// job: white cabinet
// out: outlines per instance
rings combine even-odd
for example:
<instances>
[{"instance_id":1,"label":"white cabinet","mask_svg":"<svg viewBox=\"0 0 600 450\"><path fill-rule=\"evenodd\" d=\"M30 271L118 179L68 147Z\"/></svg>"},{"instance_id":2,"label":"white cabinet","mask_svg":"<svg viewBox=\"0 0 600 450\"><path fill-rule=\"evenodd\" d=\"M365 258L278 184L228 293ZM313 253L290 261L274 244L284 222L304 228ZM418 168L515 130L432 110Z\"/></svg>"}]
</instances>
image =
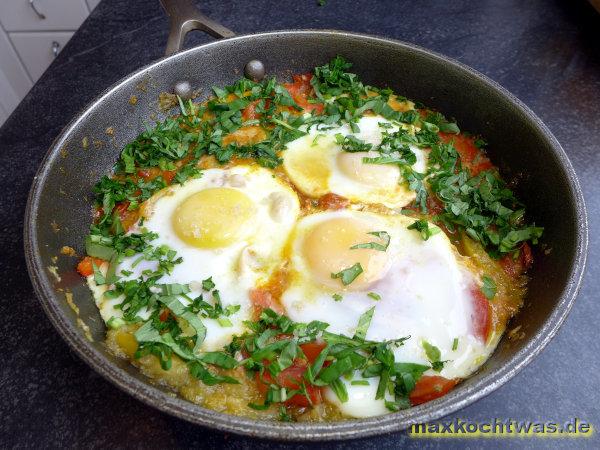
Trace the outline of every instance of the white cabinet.
<instances>
[{"instance_id":1,"label":"white cabinet","mask_svg":"<svg viewBox=\"0 0 600 450\"><path fill-rule=\"evenodd\" d=\"M4 76L8 81L16 95L21 99L28 92L32 85L32 82L29 78L7 34L0 28L0 68Z\"/></svg>"},{"instance_id":2,"label":"white cabinet","mask_svg":"<svg viewBox=\"0 0 600 450\"><path fill-rule=\"evenodd\" d=\"M15 51L13 46L9 39L8 35L0 28L0 105L2 112L0 112L0 126L30 89L33 83Z\"/></svg>"},{"instance_id":3,"label":"white cabinet","mask_svg":"<svg viewBox=\"0 0 600 450\"><path fill-rule=\"evenodd\" d=\"M37 80L51 63L55 57L69 40L72 36L74 32L23 32L21 33L9 33L10 38L24 65L33 80Z\"/></svg>"},{"instance_id":4,"label":"white cabinet","mask_svg":"<svg viewBox=\"0 0 600 450\"><path fill-rule=\"evenodd\" d=\"M100 3L100 0L86 0L89 8L90 12Z\"/></svg>"},{"instance_id":5,"label":"white cabinet","mask_svg":"<svg viewBox=\"0 0 600 450\"><path fill-rule=\"evenodd\" d=\"M84 0L0 0L0 22L5 30L9 32L15 31L66 30L76 30L83 22L89 13L88 7Z\"/></svg>"},{"instance_id":6,"label":"white cabinet","mask_svg":"<svg viewBox=\"0 0 600 450\"><path fill-rule=\"evenodd\" d=\"M0 126L46 69L93 9L101 0L0 0Z\"/></svg>"},{"instance_id":7,"label":"white cabinet","mask_svg":"<svg viewBox=\"0 0 600 450\"><path fill-rule=\"evenodd\" d=\"M8 118L8 114L4 109L2 105L0 103L0 124L1 124Z\"/></svg>"}]
</instances>

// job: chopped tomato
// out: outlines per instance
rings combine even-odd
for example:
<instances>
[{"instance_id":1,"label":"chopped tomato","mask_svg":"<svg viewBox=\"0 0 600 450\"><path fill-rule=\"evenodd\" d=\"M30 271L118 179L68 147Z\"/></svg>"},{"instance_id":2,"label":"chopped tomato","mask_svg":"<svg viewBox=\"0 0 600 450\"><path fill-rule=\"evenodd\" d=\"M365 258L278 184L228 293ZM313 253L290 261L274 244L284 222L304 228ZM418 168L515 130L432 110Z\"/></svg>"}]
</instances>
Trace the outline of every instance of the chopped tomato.
<instances>
[{"instance_id":1,"label":"chopped tomato","mask_svg":"<svg viewBox=\"0 0 600 450\"><path fill-rule=\"evenodd\" d=\"M312 364L314 362L321 352L326 346L325 342L321 342L313 341L315 342L310 342L299 346L306 357L308 363Z\"/></svg>"},{"instance_id":2,"label":"chopped tomato","mask_svg":"<svg viewBox=\"0 0 600 450\"><path fill-rule=\"evenodd\" d=\"M464 167L468 168L472 175L475 176L485 170L489 170L495 167L491 162L475 144L475 138L471 136L467 136L463 134L454 134L439 132L440 137L443 142L453 142L453 144L460 156L462 164Z\"/></svg>"},{"instance_id":3,"label":"chopped tomato","mask_svg":"<svg viewBox=\"0 0 600 450\"><path fill-rule=\"evenodd\" d=\"M259 101L260 100L256 100L254 101L249 103L247 107L243 109L242 113L242 117L243 121L258 119L260 116L256 111L256 106L258 105Z\"/></svg>"},{"instance_id":4,"label":"chopped tomato","mask_svg":"<svg viewBox=\"0 0 600 450\"><path fill-rule=\"evenodd\" d=\"M94 258L89 256L85 256L77 265L77 270L79 274L85 277L92 275L94 273L92 261L98 267L103 264L105 260L98 258Z\"/></svg>"},{"instance_id":5,"label":"chopped tomato","mask_svg":"<svg viewBox=\"0 0 600 450\"><path fill-rule=\"evenodd\" d=\"M470 165L470 170L473 176L475 176L481 172L494 169L495 167L487 157L482 156Z\"/></svg>"},{"instance_id":6,"label":"chopped tomato","mask_svg":"<svg viewBox=\"0 0 600 450\"><path fill-rule=\"evenodd\" d=\"M444 210L444 206L442 202L434 195L428 195L426 201L426 205L428 210L430 214L435 215L441 214Z\"/></svg>"},{"instance_id":7,"label":"chopped tomato","mask_svg":"<svg viewBox=\"0 0 600 450\"><path fill-rule=\"evenodd\" d=\"M166 322L168 319L170 315L170 311L169 309L165 309L160 313L159 318L159 320L162 322Z\"/></svg>"},{"instance_id":8,"label":"chopped tomato","mask_svg":"<svg viewBox=\"0 0 600 450\"><path fill-rule=\"evenodd\" d=\"M149 181L155 178L160 174L160 170L157 168L148 168L146 169L139 169L137 172L138 177L142 178L146 181Z\"/></svg>"},{"instance_id":9,"label":"chopped tomato","mask_svg":"<svg viewBox=\"0 0 600 450\"><path fill-rule=\"evenodd\" d=\"M473 311L471 317L473 325L474 335L484 342L487 341L491 327L491 315L489 302L481 290L478 286L474 286L471 290L471 294L473 303Z\"/></svg>"},{"instance_id":10,"label":"chopped tomato","mask_svg":"<svg viewBox=\"0 0 600 450\"><path fill-rule=\"evenodd\" d=\"M348 199L342 196L338 195L334 193L328 193L319 198L318 203L321 208L331 210L336 210L346 208L350 203Z\"/></svg>"},{"instance_id":11,"label":"chopped tomato","mask_svg":"<svg viewBox=\"0 0 600 450\"><path fill-rule=\"evenodd\" d=\"M103 217L104 213L103 209L100 205L99 207L94 208L93 213L93 218L94 222L98 221Z\"/></svg>"},{"instance_id":12,"label":"chopped tomato","mask_svg":"<svg viewBox=\"0 0 600 450\"><path fill-rule=\"evenodd\" d=\"M176 174L176 170L162 170L156 167L153 168L141 169L137 171L137 175L142 178L146 181L150 181L160 176L164 179L167 184L171 184L172 181Z\"/></svg>"},{"instance_id":13,"label":"chopped tomato","mask_svg":"<svg viewBox=\"0 0 600 450\"><path fill-rule=\"evenodd\" d=\"M139 216L139 209L129 211L128 208L130 204L128 201L125 201L120 203L115 206L115 210L118 214L122 225L125 231L126 231L138 222Z\"/></svg>"},{"instance_id":14,"label":"chopped tomato","mask_svg":"<svg viewBox=\"0 0 600 450\"><path fill-rule=\"evenodd\" d=\"M520 255L524 270L524 272L528 270L531 266L533 263L533 256L531 248L527 242L524 242L521 248Z\"/></svg>"},{"instance_id":15,"label":"chopped tomato","mask_svg":"<svg viewBox=\"0 0 600 450\"><path fill-rule=\"evenodd\" d=\"M439 376L422 376L416 383L415 387L409 395L409 398L413 406L424 403L443 396L455 387L458 382L456 379L449 379Z\"/></svg>"},{"instance_id":16,"label":"chopped tomato","mask_svg":"<svg viewBox=\"0 0 600 450\"><path fill-rule=\"evenodd\" d=\"M284 86L288 91L296 103L306 111L309 112L314 111L318 114L322 113L324 109L323 103L313 103L309 102L309 99L314 100L315 98L313 89L311 84L312 74L308 73L309 74L293 75L293 83L285 83Z\"/></svg>"},{"instance_id":17,"label":"chopped tomato","mask_svg":"<svg viewBox=\"0 0 600 450\"><path fill-rule=\"evenodd\" d=\"M255 288L250 291L249 296L254 308L258 310L259 312L265 309L269 308L278 313L281 314L284 312L281 306L275 299L270 291L266 289L260 288Z\"/></svg>"},{"instance_id":18,"label":"chopped tomato","mask_svg":"<svg viewBox=\"0 0 600 450\"><path fill-rule=\"evenodd\" d=\"M499 260L500 264L505 272L512 277L518 276L521 272L520 267L520 263L518 259L515 260L510 253Z\"/></svg>"},{"instance_id":19,"label":"chopped tomato","mask_svg":"<svg viewBox=\"0 0 600 450\"><path fill-rule=\"evenodd\" d=\"M171 184L173 179L175 176L177 172L174 170L164 170L166 171L162 171L162 177L165 181L167 184Z\"/></svg>"},{"instance_id":20,"label":"chopped tomato","mask_svg":"<svg viewBox=\"0 0 600 450\"><path fill-rule=\"evenodd\" d=\"M263 115L255 111L261 99L250 102L248 105L242 112L243 121L258 119ZM266 98L265 103L265 108L263 109L268 109L270 106L270 100Z\"/></svg>"},{"instance_id":21,"label":"chopped tomato","mask_svg":"<svg viewBox=\"0 0 600 450\"><path fill-rule=\"evenodd\" d=\"M261 379L260 374L256 372L256 378L258 389L263 395L267 392L269 384L276 384L289 390L296 390L300 388L302 384L304 374L306 370L306 361L297 358L292 365L281 372L273 379L272 375L266 370ZM284 402L285 405L292 406L306 407L320 404L322 399L321 392L321 388L309 384L305 381L306 390L309 398L301 394L296 394Z\"/></svg>"},{"instance_id":22,"label":"chopped tomato","mask_svg":"<svg viewBox=\"0 0 600 450\"><path fill-rule=\"evenodd\" d=\"M512 254L509 254L500 259L500 263L505 272L512 277L516 277L526 272L531 266L533 262L533 256L531 248L528 243L524 242L520 248L518 257L515 259Z\"/></svg>"}]
</instances>

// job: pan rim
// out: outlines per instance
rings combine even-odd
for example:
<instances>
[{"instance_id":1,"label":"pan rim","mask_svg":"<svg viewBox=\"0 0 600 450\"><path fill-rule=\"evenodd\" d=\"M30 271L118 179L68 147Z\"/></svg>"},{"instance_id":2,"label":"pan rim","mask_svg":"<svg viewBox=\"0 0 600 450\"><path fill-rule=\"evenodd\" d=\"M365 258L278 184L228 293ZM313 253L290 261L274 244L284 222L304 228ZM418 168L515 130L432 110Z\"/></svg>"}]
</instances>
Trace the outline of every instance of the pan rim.
<instances>
[{"instance_id":1,"label":"pan rim","mask_svg":"<svg viewBox=\"0 0 600 450\"><path fill-rule=\"evenodd\" d=\"M588 240L588 219L582 191L575 171L568 157L550 130L523 102L496 82L472 68L441 54L407 42L365 34L336 30L319 30L304 29L273 31L243 35L194 47L174 55L160 59L142 67L117 81L85 106L63 129L51 145L39 166L29 193L24 222L24 246L27 266L36 294L52 324L67 343L86 363L107 380L144 403L187 421L222 431L254 437L291 441L310 441L360 438L403 430L411 425L435 420L459 410L489 394L510 380L537 356L554 336L568 315L579 291L586 263ZM485 374L479 381L459 391L431 402L403 411L369 419L356 419L338 422L288 424L279 422L257 420L225 414L196 405L180 397L173 397L149 383L139 380L112 363L94 347L60 310L53 306L57 301L55 292L44 279L46 275L41 260L35 249L39 247L36 235L39 193L42 189L52 161L74 128L86 118L103 100L133 77L142 76L144 72L181 56L219 45L224 42L274 37L283 35L300 35L343 36L363 41L397 46L435 60L441 64L449 64L478 79L506 99L525 115L547 141L567 180L577 214L576 249L569 278L554 308L540 329L523 348L498 369Z\"/></svg>"}]
</instances>

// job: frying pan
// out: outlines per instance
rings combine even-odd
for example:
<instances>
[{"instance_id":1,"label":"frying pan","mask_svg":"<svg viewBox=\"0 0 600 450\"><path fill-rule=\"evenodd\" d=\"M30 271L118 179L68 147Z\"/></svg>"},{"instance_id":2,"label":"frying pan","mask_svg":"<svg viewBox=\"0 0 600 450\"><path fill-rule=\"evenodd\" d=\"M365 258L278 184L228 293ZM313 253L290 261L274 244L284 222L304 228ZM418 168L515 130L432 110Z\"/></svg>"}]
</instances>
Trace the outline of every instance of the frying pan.
<instances>
[{"instance_id":1,"label":"frying pan","mask_svg":"<svg viewBox=\"0 0 600 450\"><path fill-rule=\"evenodd\" d=\"M565 319L575 299L585 265L587 245L587 217L581 190L572 166L557 140L536 116L514 96L483 75L451 59L410 44L382 38L339 31L311 30L280 31L234 37L232 32L203 16L188 1L162 0L172 22L166 57L139 70L110 87L73 119L51 146L32 184L25 219L25 250L30 276L44 310L63 338L92 368L119 387L144 402L170 414L204 426L251 436L289 440L319 440L361 437L405 429L412 424L431 421L455 411L494 391L515 375L543 349ZM505 336L483 368L444 397L404 411L375 418L326 423L284 423L261 421L227 415L189 403L147 379L127 362L111 355L103 343L105 328L85 282L74 272L75 258L60 255L61 246L68 245L83 255L83 239L91 222L92 186L101 175L109 173L122 147L143 130L144 123L163 116L155 102L160 93L187 87L200 92L199 100L209 96L210 86L230 84L239 78L248 60L262 60L268 74L281 80L323 64L339 53L354 64L353 69L367 84L390 87L401 94L455 117L462 128L483 135L489 143L489 153L507 179L517 181L515 189L528 208L529 218L545 228L543 244L535 249L535 262L524 307L510 323L513 339ZM179 52L186 32L196 28L225 39Z\"/></svg>"}]
</instances>

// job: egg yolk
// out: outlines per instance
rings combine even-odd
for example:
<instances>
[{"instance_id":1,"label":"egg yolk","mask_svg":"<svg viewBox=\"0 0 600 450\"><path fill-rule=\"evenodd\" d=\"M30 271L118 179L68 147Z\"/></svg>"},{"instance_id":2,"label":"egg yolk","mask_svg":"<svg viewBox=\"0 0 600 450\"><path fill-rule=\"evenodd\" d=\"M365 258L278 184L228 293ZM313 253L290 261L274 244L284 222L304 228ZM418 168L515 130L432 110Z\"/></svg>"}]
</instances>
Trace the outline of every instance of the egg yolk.
<instances>
[{"instance_id":1,"label":"egg yolk","mask_svg":"<svg viewBox=\"0 0 600 450\"><path fill-rule=\"evenodd\" d=\"M337 155L337 164L342 173L353 180L370 186L381 187L392 187L398 184L400 176L399 167L387 164L372 164L363 162L363 158L379 156L379 154L372 152L358 152L354 153L346 152L342 152Z\"/></svg>"},{"instance_id":2,"label":"egg yolk","mask_svg":"<svg viewBox=\"0 0 600 450\"><path fill-rule=\"evenodd\" d=\"M229 245L244 238L251 228L250 223L255 214L255 205L245 194L236 189L219 187L202 190L186 198L176 209L172 217L172 225L178 237L188 244L202 248L217 248Z\"/></svg>"},{"instance_id":3,"label":"egg yolk","mask_svg":"<svg viewBox=\"0 0 600 450\"><path fill-rule=\"evenodd\" d=\"M344 218L336 218L321 223L313 227L302 242L302 250L313 276L318 282L335 289L345 288L349 290L360 290L367 287L374 282L382 278L387 270L389 258L386 252L373 249L350 249L354 245L372 242L380 242L379 238L367 233L375 231L381 231L377 226L367 222ZM344 286L339 278L332 278L332 274L338 273L355 265L359 262L363 270L350 284Z\"/></svg>"}]
</instances>

